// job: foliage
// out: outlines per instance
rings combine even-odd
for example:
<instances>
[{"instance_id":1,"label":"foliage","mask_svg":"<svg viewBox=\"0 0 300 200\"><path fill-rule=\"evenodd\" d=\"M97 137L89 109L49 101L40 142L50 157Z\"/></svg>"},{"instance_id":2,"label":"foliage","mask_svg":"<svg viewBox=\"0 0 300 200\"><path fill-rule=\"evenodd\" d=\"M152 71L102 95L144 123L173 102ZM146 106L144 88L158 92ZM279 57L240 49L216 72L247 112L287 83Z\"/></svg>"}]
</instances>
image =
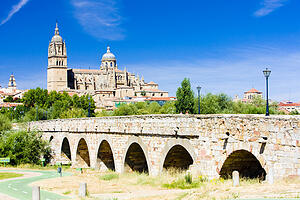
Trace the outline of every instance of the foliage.
<instances>
[{"instance_id":1,"label":"foliage","mask_svg":"<svg viewBox=\"0 0 300 200\"><path fill-rule=\"evenodd\" d=\"M10 96L6 97L3 101L4 102L13 102L14 101L12 96Z\"/></svg>"},{"instance_id":2,"label":"foliage","mask_svg":"<svg viewBox=\"0 0 300 200\"><path fill-rule=\"evenodd\" d=\"M178 178L178 179L173 181L170 183L166 183L162 185L164 187L170 189L187 189L198 188L201 184L201 182L197 181L192 182L190 183L185 180L187 179L182 178Z\"/></svg>"},{"instance_id":3,"label":"foliage","mask_svg":"<svg viewBox=\"0 0 300 200\"><path fill-rule=\"evenodd\" d=\"M2 114L0 114L0 134L1 134L6 131L10 130L12 127L11 121L4 115Z\"/></svg>"},{"instance_id":4,"label":"foliage","mask_svg":"<svg viewBox=\"0 0 300 200\"><path fill-rule=\"evenodd\" d=\"M18 131L11 131L1 135L0 142L0 157L10 157L10 164L15 165L23 164L27 163L34 164L41 164L40 158L45 158L48 163L50 160L50 148L48 142L43 141L40 134L36 132Z\"/></svg>"},{"instance_id":5,"label":"foliage","mask_svg":"<svg viewBox=\"0 0 300 200\"><path fill-rule=\"evenodd\" d=\"M296 110L293 111L288 114L293 115L299 115L300 113Z\"/></svg>"},{"instance_id":6,"label":"foliage","mask_svg":"<svg viewBox=\"0 0 300 200\"><path fill-rule=\"evenodd\" d=\"M187 112L191 114L194 113L194 103L195 105L194 98L194 94L191 88L190 81L190 80L186 78L182 81L181 85L182 86L178 88L176 93L177 101L175 102L176 112L179 113L185 113Z\"/></svg>"},{"instance_id":7,"label":"foliage","mask_svg":"<svg viewBox=\"0 0 300 200\"><path fill-rule=\"evenodd\" d=\"M112 112L106 111L99 112L95 115L100 117L105 116L119 116L134 115L138 115L157 114L175 114L176 112L175 106L175 102L169 101L170 102L166 102L163 106L161 106L156 102L140 102L128 104L124 104Z\"/></svg>"},{"instance_id":8,"label":"foliage","mask_svg":"<svg viewBox=\"0 0 300 200\"><path fill-rule=\"evenodd\" d=\"M1 108L0 113L4 114L10 119L18 122L21 121L29 121L50 119L63 118L69 118L86 117L90 106L91 116L94 116L95 103L92 97L88 95L79 96L74 94L72 97L65 92L64 93L60 93L53 91L49 93L46 89L36 88L37 89L32 89L25 93L22 99L24 106L18 106L15 108Z\"/></svg>"},{"instance_id":9,"label":"foliage","mask_svg":"<svg viewBox=\"0 0 300 200\"><path fill-rule=\"evenodd\" d=\"M191 184L193 182L192 179L192 175L189 173L185 175L184 178L186 182L186 183Z\"/></svg>"}]
</instances>

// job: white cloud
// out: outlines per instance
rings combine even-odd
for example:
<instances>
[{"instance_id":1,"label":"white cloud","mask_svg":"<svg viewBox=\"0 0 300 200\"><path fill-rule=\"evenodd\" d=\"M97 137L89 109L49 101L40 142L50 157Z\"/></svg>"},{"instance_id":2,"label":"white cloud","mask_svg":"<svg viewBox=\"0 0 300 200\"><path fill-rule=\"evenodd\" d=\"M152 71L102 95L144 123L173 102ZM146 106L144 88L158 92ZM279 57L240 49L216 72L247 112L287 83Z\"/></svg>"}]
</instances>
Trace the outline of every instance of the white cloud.
<instances>
[{"instance_id":1,"label":"white cloud","mask_svg":"<svg viewBox=\"0 0 300 200\"><path fill-rule=\"evenodd\" d=\"M267 15L279 8L285 5L283 4L288 0L263 0L262 4L262 8L261 8L254 13L254 16L258 17L262 17Z\"/></svg>"},{"instance_id":2,"label":"white cloud","mask_svg":"<svg viewBox=\"0 0 300 200\"><path fill-rule=\"evenodd\" d=\"M75 12L74 13L75 17L79 22L86 32L95 37L101 40L105 39L110 40L120 40L124 38L124 34L122 28L119 27L122 21L122 18L119 13L118 0L71 0L71 3L74 8Z\"/></svg>"},{"instance_id":3,"label":"white cloud","mask_svg":"<svg viewBox=\"0 0 300 200\"><path fill-rule=\"evenodd\" d=\"M4 24L10 20L13 16L15 14L24 6L30 1L28 0L20 0L19 3L13 6L8 15L5 19L1 21L0 26Z\"/></svg>"},{"instance_id":4,"label":"white cloud","mask_svg":"<svg viewBox=\"0 0 300 200\"><path fill-rule=\"evenodd\" d=\"M221 58L195 60L173 61L162 61L158 63L127 64L127 70L130 71L142 72L147 82L152 80L156 82L160 85L160 89L169 91L170 95L174 95L184 77L190 78L194 90L198 85L202 86L202 93L219 93L223 92L233 97L237 93L241 98L243 93L253 87L265 93L265 78L262 72L266 67L270 68L272 71L270 78L270 98L278 101L287 100L300 101L300 91L296 88L299 84L300 64L300 52L283 52L279 50L267 50L268 48L258 51L256 46L252 52L250 48L238 50L237 49L227 54L227 59ZM235 52L243 52L240 54Z\"/></svg>"}]
</instances>

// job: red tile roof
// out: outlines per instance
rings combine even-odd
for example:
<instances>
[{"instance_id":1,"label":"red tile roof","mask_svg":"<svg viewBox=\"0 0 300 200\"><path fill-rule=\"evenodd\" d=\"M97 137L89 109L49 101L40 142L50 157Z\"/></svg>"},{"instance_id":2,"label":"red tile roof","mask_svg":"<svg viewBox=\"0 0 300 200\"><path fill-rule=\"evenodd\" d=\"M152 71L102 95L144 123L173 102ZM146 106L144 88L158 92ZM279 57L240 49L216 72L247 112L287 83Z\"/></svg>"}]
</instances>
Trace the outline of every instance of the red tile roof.
<instances>
[{"instance_id":1,"label":"red tile roof","mask_svg":"<svg viewBox=\"0 0 300 200\"><path fill-rule=\"evenodd\" d=\"M153 97L149 99L146 100L153 101L167 101L176 100L176 98L174 97Z\"/></svg>"},{"instance_id":2,"label":"red tile roof","mask_svg":"<svg viewBox=\"0 0 300 200\"><path fill-rule=\"evenodd\" d=\"M259 91L254 88L253 88L248 91L244 93L263 93Z\"/></svg>"},{"instance_id":3,"label":"red tile roof","mask_svg":"<svg viewBox=\"0 0 300 200\"><path fill-rule=\"evenodd\" d=\"M17 107L19 105L24 105L21 103L12 103L6 102L4 103L0 103L0 107L6 107L4 108L13 107Z\"/></svg>"},{"instance_id":4,"label":"red tile roof","mask_svg":"<svg viewBox=\"0 0 300 200\"><path fill-rule=\"evenodd\" d=\"M150 82L146 84L151 85L156 85L158 84L152 81L150 81Z\"/></svg>"},{"instance_id":5,"label":"red tile roof","mask_svg":"<svg viewBox=\"0 0 300 200\"><path fill-rule=\"evenodd\" d=\"M287 104L280 102L278 106L283 107L297 106L300 106L300 103L289 103Z\"/></svg>"}]
</instances>

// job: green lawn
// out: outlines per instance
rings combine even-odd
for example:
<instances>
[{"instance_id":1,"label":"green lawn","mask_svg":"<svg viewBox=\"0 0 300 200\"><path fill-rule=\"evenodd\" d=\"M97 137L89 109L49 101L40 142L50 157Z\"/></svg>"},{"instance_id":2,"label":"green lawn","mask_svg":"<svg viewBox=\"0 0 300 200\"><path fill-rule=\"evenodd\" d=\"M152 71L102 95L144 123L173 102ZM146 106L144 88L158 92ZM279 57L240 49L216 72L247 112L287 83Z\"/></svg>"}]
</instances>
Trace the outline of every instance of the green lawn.
<instances>
[{"instance_id":1,"label":"green lawn","mask_svg":"<svg viewBox=\"0 0 300 200\"><path fill-rule=\"evenodd\" d=\"M19 177L23 176L23 174L15 173L0 173L0 180L6 179Z\"/></svg>"}]
</instances>

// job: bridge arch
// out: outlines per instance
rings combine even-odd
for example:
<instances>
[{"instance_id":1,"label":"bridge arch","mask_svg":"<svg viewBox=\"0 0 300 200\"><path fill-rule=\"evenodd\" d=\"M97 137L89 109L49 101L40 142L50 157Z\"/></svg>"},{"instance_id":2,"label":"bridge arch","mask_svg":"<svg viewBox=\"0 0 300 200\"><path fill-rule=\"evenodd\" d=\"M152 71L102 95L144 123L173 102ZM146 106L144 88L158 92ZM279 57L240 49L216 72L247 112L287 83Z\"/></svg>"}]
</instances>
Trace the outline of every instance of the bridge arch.
<instances>
[{"instance_id":1,"label":"bridge arch","mask_svg":"<svg viewBox=\"0 0 300 200\"><path fill-rule=\"evenodd\" d=\"M162 154L160 166L160 173L164 168L166 169L170 168L187 169L194 163L196 159L196 155L193 148L192 144L187 140L177 139L173 140L171 140L167 143L162 152Z\"/></svg>"},{"instance_id":2,"label":"bridge arch","mask_svg":"<svg viewBox=\"0 0 300 200\"><path fill-rule=\"evenodd\" d=\"M261 163L262 158L258 159L254 154L247 150L243 149L232 151L222 164L221 169L219 173L220 177L225 178L231 178L233 170L239 171L240 177L249 178L258 178L264 180L266 176L266 172L264 168L264 163L265 162Z\"/></svg>"},{"instance_id":3,"label":"bridge arch","mask_svg":"<svg viewBox=\"0 0 300 200\"><path fill-rule=\"evenodd\" d=\"M69 144L69 139L66 137L64 137L61 143L60 152L61 157L61 161L63 164L68 163L70 163L72 160L71 151L70 142Z\"/></svg>"},{"instance_id":4,"label":"bridge arch","mask_svg":"<svg viewBox=\"0 0 300 200\"><path fill-rule=\"evenodd\" d=\"M143 172L148 173L150 173L151 169L149 165L148 150L146 146L139 137L130 137L127 146L124 156L123 163L123 169L122 171L132 170L133 171L137 171L141 173Z\"/></svg>"},{"instance_id":5,"label":"bridge arch","mask_svg":"<svg viewBox=\"0 0 300 200\"><path fill-rule=\"evenodd\" d=\"M90 167L91 161L90 163L90 158L88 145L85 138L83 137L81 137L77 143L75 159L76 163L79 167L87 168Z\"/></svg>"},{"instance_id":6,"label":"bridge arch","mask_svg":"<svg viewBox=\"0 0 300 200\"><path fill-rule=\"evenodd\" d=\"M112 148L111 142L107 139L102 139L100 143L97 145L98 149L96 153L97 153L96 158L97 159L96 168L100 169L102 171L112 170L115 171L115 167L114 154Z\"/></svg>"}]
</instances>

